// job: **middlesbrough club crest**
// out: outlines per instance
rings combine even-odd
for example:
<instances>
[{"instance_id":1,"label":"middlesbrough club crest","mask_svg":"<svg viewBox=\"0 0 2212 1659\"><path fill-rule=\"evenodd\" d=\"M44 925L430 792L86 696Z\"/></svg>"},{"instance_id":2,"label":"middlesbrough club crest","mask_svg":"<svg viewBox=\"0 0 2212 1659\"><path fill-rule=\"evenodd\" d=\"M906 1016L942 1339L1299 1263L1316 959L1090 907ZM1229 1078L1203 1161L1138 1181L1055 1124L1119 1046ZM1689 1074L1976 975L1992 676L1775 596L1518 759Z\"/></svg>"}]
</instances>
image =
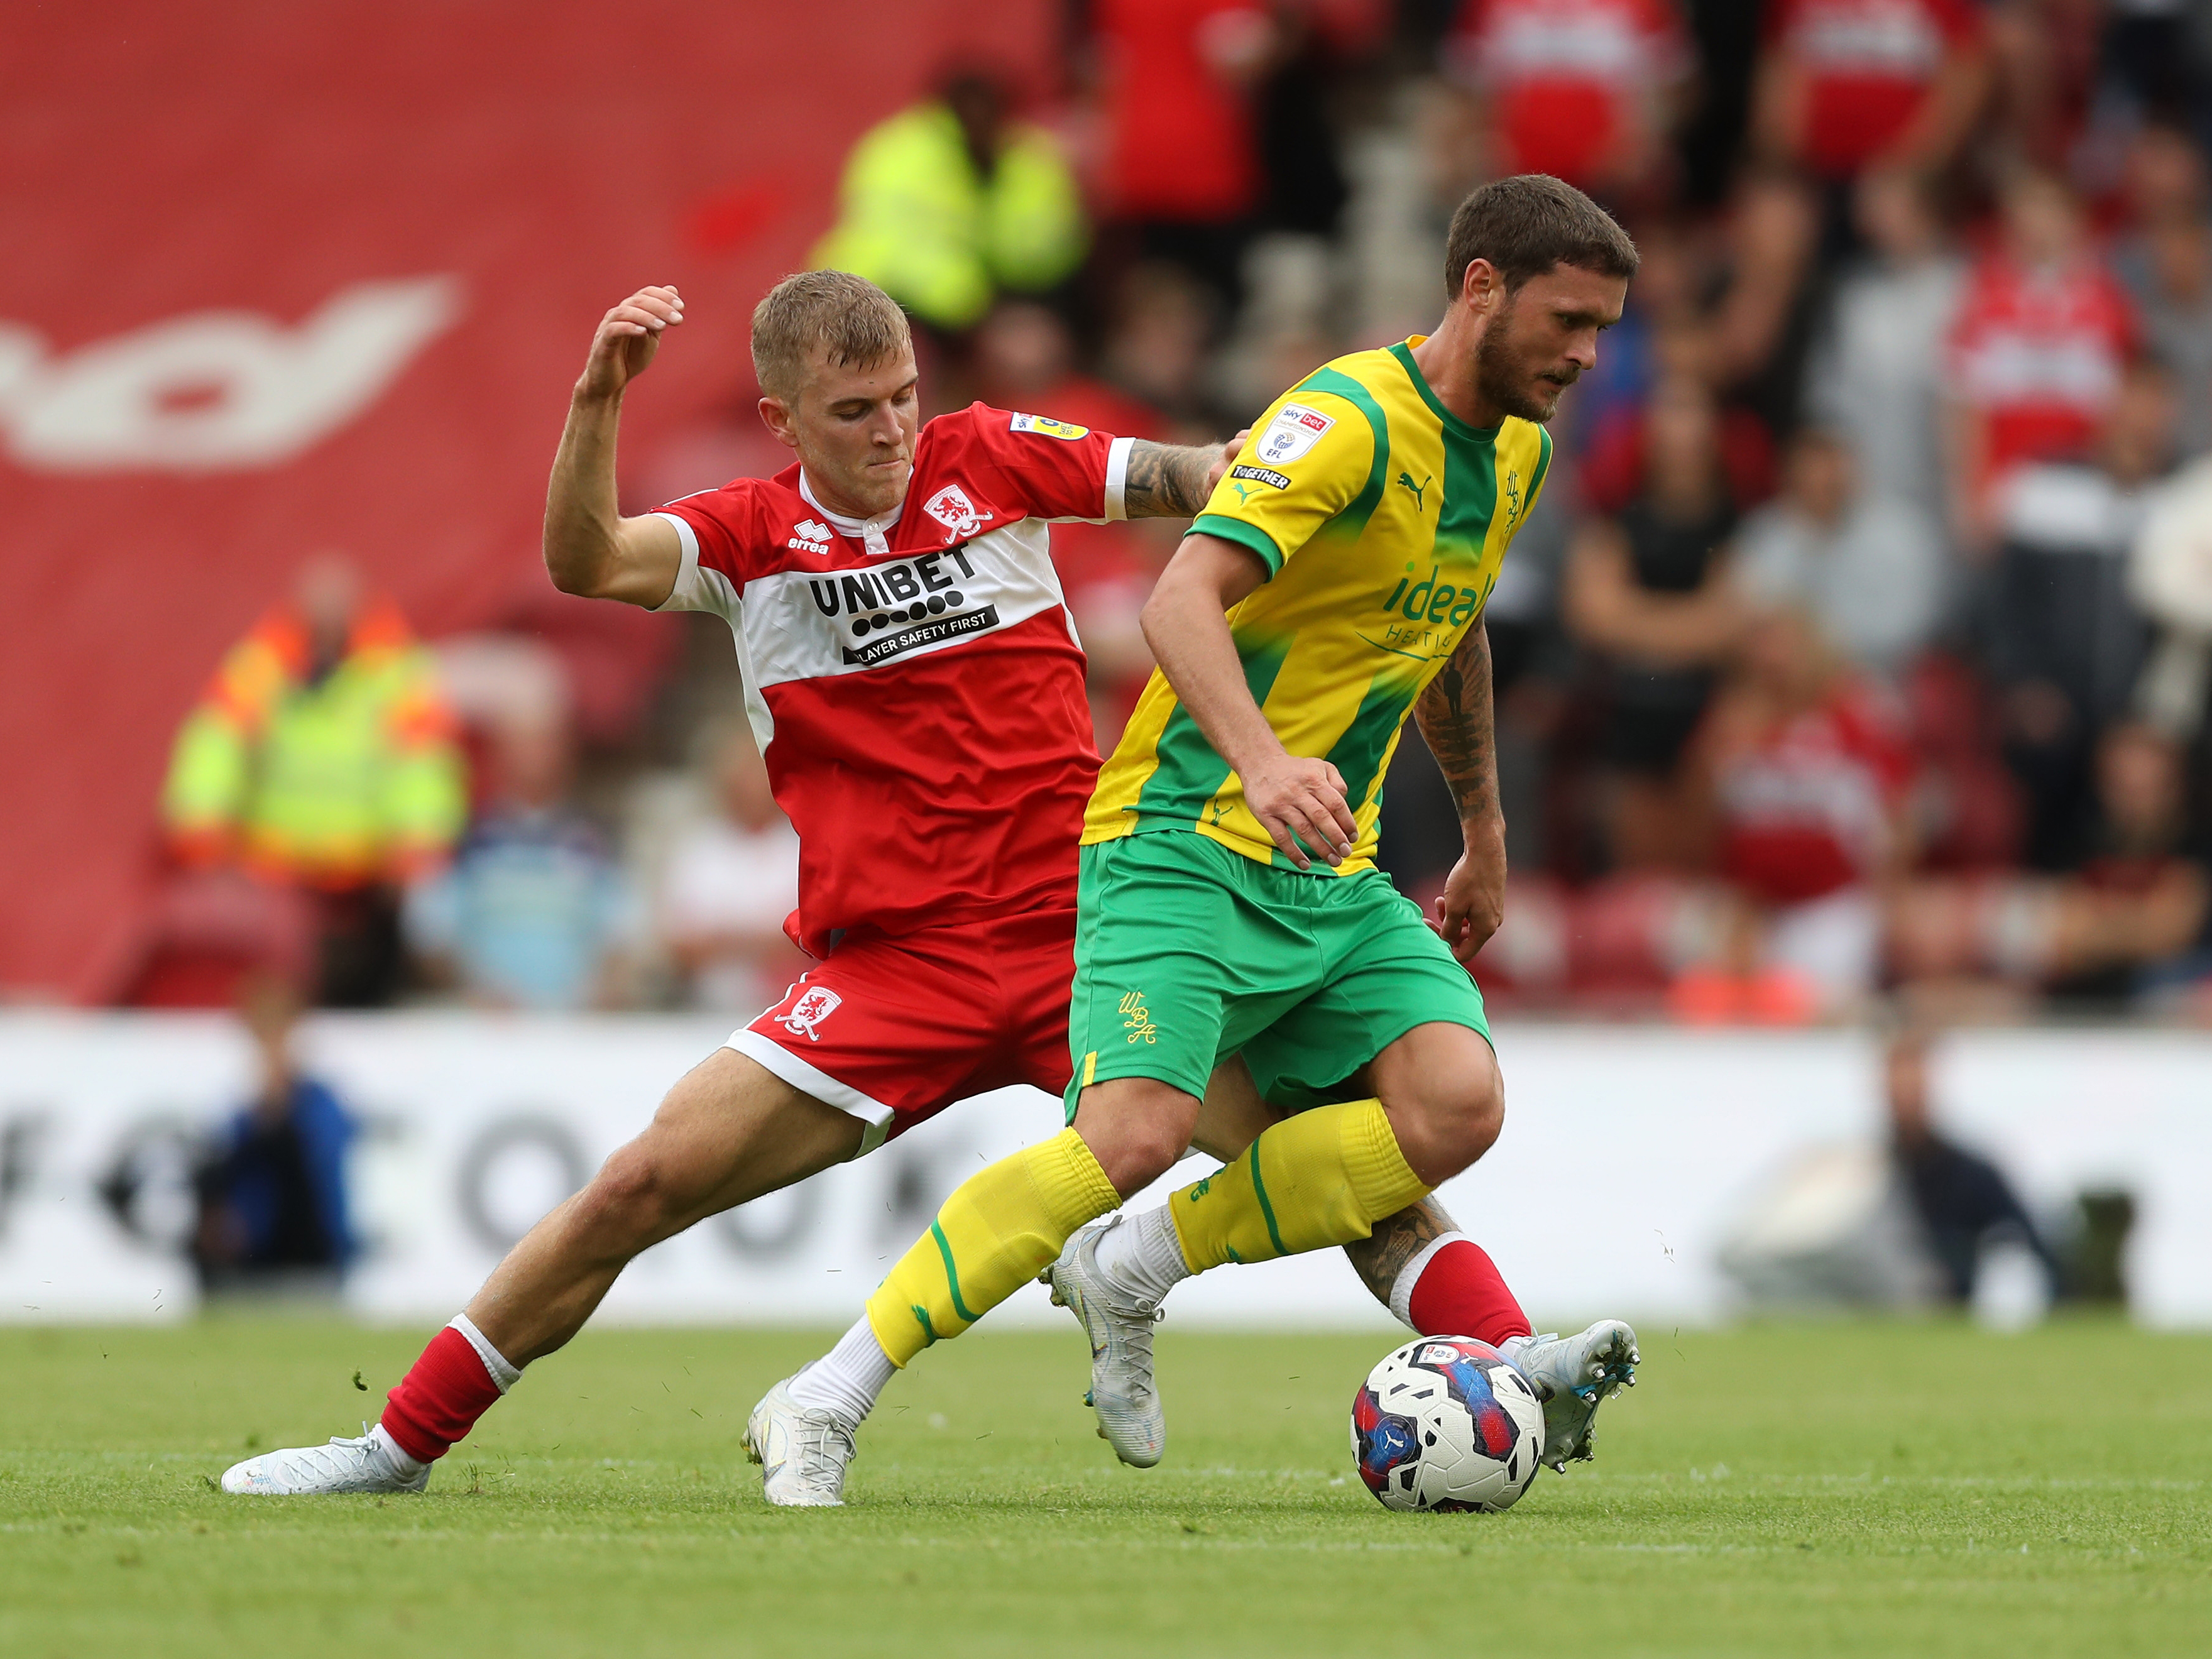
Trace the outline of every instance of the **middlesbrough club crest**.
<instances>
[{"instance_id":1,"label":"middlesbrough club crest","mask_svg":"<svg viewBox=\"0 0 2212 1659\"><path fill-rule=\"evenodd\" d=\"M777 1022L793 1036L804 1036L812 1042L819 1042L816 1028L841 1006L842 999L836 992L823 987L814 987L802 994L787 1012L778 1017Z\"/></svg>"},{"instance_id":2,"label":"middlesbrough club crest","mask_svg":"<svg viewBox=\"0 0 2212 1659\"><path fill-rule=\"evenodd\" d=\"M989 512L977 508L959 486L949 484L932 495L925 504L925 512L948 528L947 541L975 536L994 515Z\"/></svg>"}]
</instances>

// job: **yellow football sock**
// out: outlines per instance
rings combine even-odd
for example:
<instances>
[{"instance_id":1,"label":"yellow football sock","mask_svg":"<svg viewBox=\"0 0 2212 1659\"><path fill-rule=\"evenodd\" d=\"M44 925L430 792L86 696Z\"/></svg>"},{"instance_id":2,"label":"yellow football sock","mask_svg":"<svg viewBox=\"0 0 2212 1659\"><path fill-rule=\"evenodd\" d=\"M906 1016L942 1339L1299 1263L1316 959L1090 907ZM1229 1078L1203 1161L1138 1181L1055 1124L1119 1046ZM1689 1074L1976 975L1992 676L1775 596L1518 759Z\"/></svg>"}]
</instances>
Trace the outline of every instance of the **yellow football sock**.
<instances>
[{"instance_id":1,"label":"yellow football sock","mask_svg":"<svg viewBox=\"0 0 2212 1659\"><path fill-rule=\"evenodd\" d=\"M1194 1273L1230 1262L1251 1262L1339 1245L1370 1237L1374 1224L1418 1200L1431 1190L1407 1166L1380 1102L1370 1100L1305 1110L1267 1128L1244 1154L1211 1176L1175 1194L1169 1206L1186 1264Z\"/></svg>"},{"instance_id":2,"label":"yellow football sock","mask_svg":"<svg viewBox=\"0 0 2212 1659\"><path fill-rule=\"evenodd\" d=\"M1120 1204L1119 1196L1085 1142L1071 1127L1052 1139L993 1164L965 1182L948 1198L927 1235L903 1255L866 1304L867 1318L885 1353L902 1368L927 1345L958 1334L1051 1264L1076 1229Z\"/></svg>"}]
</instances>

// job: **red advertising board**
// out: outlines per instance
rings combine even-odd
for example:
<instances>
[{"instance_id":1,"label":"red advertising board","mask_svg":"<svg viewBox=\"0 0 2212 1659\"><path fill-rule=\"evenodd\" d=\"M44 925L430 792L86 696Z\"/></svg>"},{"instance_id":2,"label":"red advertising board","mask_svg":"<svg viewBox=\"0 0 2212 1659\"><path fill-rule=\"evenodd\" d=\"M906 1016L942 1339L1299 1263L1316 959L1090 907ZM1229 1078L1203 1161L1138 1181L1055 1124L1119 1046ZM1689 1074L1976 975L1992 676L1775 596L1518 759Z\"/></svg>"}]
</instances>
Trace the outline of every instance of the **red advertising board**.
<instances>
[{"instance_id":1,"label":"red advertising board","mask_svg":"<svg viewBox=\"0 0 2212 1659\"><path fill-rule=\"evenodd\" d=\"M134 953L153 862L155 794L173 731L218 659L319 549L345 550L430 635L487 625L536 589L538 514L566 394L599 313L639 283L672 281L685 291L689 320L626 411L626 459L746 395L748 313L767 282L799 265L829 222L838 166L854 136L919 93L948 58L982 53L1032 76L1048 59L1053 15L1045 4L644 0L618 7L507 0L334 0L314 7L234 0L121 0L106 7L15 7L0 67L0 994L99 1000Z\"/></svg>"}]
</instances>

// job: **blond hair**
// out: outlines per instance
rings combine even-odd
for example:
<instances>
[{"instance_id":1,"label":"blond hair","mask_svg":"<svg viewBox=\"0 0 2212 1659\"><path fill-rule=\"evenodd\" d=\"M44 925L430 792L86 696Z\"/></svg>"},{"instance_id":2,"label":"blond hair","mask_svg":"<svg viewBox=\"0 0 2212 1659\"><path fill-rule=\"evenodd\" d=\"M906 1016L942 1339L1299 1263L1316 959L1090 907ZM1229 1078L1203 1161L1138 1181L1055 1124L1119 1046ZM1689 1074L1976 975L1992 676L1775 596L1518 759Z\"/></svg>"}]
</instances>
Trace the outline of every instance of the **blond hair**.
<instances>
[{"instance_id":1,"label":"blond hair","mask_svg":"<svg viewBox=\"0 0 2212 1659\"><path fill-rule=\"evenodd\" d=\"M885 362L911 347L911 331L905 313L890 296L872 283L848 272L827 270L793 274L780 281L757 305L751 323L751 351L757 381L764 395L790 402L795 400L804 380L809 356L817 344L823 348L830 364L871 367Z\"/></svg>"}]
</instances>

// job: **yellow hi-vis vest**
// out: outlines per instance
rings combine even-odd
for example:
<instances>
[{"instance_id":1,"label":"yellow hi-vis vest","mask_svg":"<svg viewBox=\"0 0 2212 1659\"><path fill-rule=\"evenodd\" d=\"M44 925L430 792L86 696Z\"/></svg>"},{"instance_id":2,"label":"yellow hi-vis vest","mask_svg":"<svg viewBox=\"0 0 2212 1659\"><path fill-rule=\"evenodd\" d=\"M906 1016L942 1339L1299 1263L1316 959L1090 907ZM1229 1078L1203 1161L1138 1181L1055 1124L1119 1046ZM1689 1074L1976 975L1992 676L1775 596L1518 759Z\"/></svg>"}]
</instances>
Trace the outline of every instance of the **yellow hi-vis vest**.
<instances>
[{"instance_id":1,"label":"yellow hi-vis vest","mask_svg":"<svg viewBox=\"0 0 2212 1659\"><path fill-rule=\"evenodd\" d=\"M840 185L840 219L811 255L814 268L848 270L875 283L924 321L951 331L980 321L999 289L1042 293L1073 272L1087 250L1088 233L1077 182L1056 141L1041 128L1010 123L990 180L977 177L957 120L946 106L933 100L892 116L862 136L849 155Z\"/></svg>"},{"instance_id":2,"label":"yellow hi-vis vest","mask_svg":"<svg viewBox=\"0 0 2212 1659\"><path fill-rule=\"evenodd\" d=\"M284 611L271 615L226 654L203 699L179 730L161 804L165 827L185 861L203 865L235 859L274 877L335 888L404 876L439 862L462 830L467 814L463 763L431 659L392 606L375 605L362 614L342 660L317 684L307 682L308 642L303 625Z\"/></svg>"}]
</instances>

